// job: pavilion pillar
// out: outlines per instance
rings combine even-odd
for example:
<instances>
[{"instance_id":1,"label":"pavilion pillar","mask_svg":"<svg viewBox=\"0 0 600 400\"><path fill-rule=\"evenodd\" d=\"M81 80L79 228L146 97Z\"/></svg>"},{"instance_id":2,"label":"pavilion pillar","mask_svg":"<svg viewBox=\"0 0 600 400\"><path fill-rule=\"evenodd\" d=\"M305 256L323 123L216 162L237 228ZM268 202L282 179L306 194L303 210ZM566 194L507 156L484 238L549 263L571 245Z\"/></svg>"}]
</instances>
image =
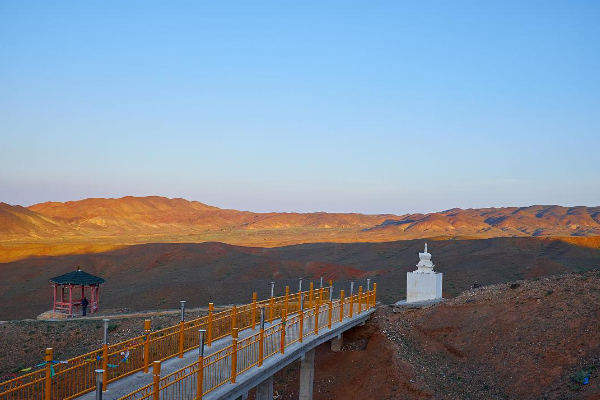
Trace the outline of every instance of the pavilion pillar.
<instances>
[{"instance_id":1,"label":"pavilion pillar","mask_svg":"<svg viewBox=\"0 0 600 400\"><path fill-rule=\"evenodd\" d=\"M56 284L53 284L53 312L56 312L57 292L57 288Z\"/></svg>"},{"instance_id":2,"label":"pavilion pillar","mask_svg":"<svg viewBox=\"0 0 600 400\"><path fill-rule=\"evenodd\" d=\"M96 302L97 304L96 309L98 312L99 306L99 285L97 285L96 288Z\"/></svg>"},{"instance_id":3,"label":"pavilion pillar","mask_svg":"<svg viewBox=\"0 0 600 400\"><path fill-rule=\"evenodd\" d=\"M72 295L73 287L71 284L69 287L69 315L73 315L72 309L73 303Z\"/></svg>"},{"instance_id":4,"label":"pavilion pillar","mask_svg":"<svg viewBox=\"0 0 600 400\"><path fill-rule=\"evenodd\" d=\"M90 294L91 298L90 305L90 315L94 315L94 301L95 297L94 288L95 290L94 286L91 286Z\"/></svg>"}]
</instances>

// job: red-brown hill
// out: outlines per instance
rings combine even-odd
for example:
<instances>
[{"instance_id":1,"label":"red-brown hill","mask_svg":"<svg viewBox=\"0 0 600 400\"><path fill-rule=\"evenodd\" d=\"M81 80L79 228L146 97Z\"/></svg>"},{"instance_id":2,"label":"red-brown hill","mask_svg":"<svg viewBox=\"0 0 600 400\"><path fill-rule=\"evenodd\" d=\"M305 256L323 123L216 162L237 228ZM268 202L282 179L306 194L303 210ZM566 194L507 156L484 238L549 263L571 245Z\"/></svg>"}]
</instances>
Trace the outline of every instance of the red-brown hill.
<instances>
[{"instance_id":1,"label":"red-brown hill","mask_svg":"<svg viewBox=\"0 0 600 400\"><path fill-rule=\"evenodd\" d=\"M202 203L178 198L172 199L157 196L145 197L128 197L116 199L102 199L98 198L62 203L52 202L37 204L28 209L54 219L82 227L101 229L116 227L126 230L155 229L163 225L178 226L183 229L203 228L207 229L246 228L267 228L312 227L324 228L335 227L359 227L372 226L392 216L369 216L361 214L313 213L259 213L222 209L206 205Z\"/></svg>"},{"instance_id":2,"label":"red-brown hill","mask_svg":"<svg viewBox=\"0 0 600 400\"><path fill-rule=\"evenodd\" d=\"M49 217L42 215L20 206L15 206L0 202L0 238L7 240L11 240L16 238L21 239L25 238L29 239L50 238L71 231L71 228Z\"/></svg>"},{"instance_id":3,"label":"red-brown hill","mask_svg":"<svg viewBox=\"0 0 600 400\"><path fill-rule=\"evenodd\" d=\"M382 215L368 215L352 213L257 213L216 208L199 202L153 196L149 197L127 197L116 199L91 199L62 203L52 202L39 204L29 207L31 211L81 230L112 235L120 235L128 233L139 236L153 234L166 228L171 232L186 234L209 230L245 230L311 228L318 230L336 228L348 230L359 240L363 236L387 234L393 237L401 234L409 238L430 236L431 234L464 235L479 235L483 237L506 236L579 236L600 234L600 207L579 207L543 206L473 209L454 209L432 214ZM299 232L299 242L306 232Z\"/></svg>"},{"instance_id":4,"label":"red-brown hill","mask_svg":"<svg viewBox=\"0 0 600 400\"><path fill-rule=\"evenodd\" d=\"M148 197L127 197L116 199L88 199L64 203L52 202L39 204L26 208L4 204L0 209L0 263L36 256L99 252L124 246L143 243L220 242L243 246L271 247L307 243L333 242L340 243L365 242L381 242L422 238L463 239L528 236L541 237L559 236L564 237L600 236L600 207L580 207L542 206L472 209L453 209L431 214L381 215L368 215L352 213L259 213L222 209L193 201L152 196Z\"/></svg>"}]
</instances>

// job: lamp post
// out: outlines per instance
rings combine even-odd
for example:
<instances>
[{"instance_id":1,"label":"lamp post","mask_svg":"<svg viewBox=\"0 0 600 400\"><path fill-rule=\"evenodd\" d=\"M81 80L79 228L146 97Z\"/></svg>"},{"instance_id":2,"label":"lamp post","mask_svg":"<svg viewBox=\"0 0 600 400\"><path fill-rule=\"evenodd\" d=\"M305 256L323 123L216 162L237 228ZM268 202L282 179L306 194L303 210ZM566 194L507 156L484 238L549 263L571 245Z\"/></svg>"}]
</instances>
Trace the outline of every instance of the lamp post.
<instances>
[{"instance_id":1,"label":"lamp post","mask_svg":"<svg viewBox=\"0 0 600 400\"><path fill-rule=\"evenodd\" d=\"M96 385L95 400L102 400L102 396L103 376L104 370L100 369L95 369L96 375Z\"/></svg>"},{"instance_id":2,"label":"lamp post","mask_svg":"<svg viewBox=\"0 0 600 400\"><path fill-rule=\"evenodd\" d=\"M184 300L180 300L180 306L181 312L180 321L183 322L185 321L185 305L186 301Z\"/></svg>"}]
</instances>

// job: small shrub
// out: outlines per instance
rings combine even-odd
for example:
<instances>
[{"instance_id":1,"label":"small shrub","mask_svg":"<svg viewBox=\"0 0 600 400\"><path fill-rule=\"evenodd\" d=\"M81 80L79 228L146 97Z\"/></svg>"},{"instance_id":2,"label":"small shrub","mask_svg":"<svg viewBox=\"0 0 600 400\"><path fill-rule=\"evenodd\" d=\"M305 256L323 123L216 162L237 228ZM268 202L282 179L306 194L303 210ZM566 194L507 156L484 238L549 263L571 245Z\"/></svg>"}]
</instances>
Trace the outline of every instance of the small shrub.
<instances>
[{"instance_id":1,"label":"small shrub","mask_svg":"<svg viewBox=\"0 0 600 400\"><path fill-rule=\"evenodd\" d=\"M547 296L551 295L553 292L553 290L547 290L546 295Z\"/></svg>"},{"instance_id":2,"label":"small shrub","mask_svg":"<svg viewBox=\"0 0 600 400\"><path fill-rule=\"evenodd\" d=\"M586 377L588 380L591 373L594 369L595 367L594 368L593 366L582 369L573 375L572 378L573 381L579 384L583 384L586 380Z\"/></svg>"},{"instance_id":3,"label":"small shrub","mask_svg":"<svg viewBox=\"0 0 600 400\"><path fill-rule=\"evenodd\" d=\"M109 324L108 329L109 332L111 332L117 329L120 326L117 324Z\"/></svg>"},{"instance_id":4,"label":"small shrub","mask_svg":"<svg viewBox=\"0 0 600 400\"><path fill-rule=\"evenodd\" d=\"M20 364L11 372L16 373L18 373L20 370L25 368L25 365L24 364Z\"/></svg>"}]
</instances>

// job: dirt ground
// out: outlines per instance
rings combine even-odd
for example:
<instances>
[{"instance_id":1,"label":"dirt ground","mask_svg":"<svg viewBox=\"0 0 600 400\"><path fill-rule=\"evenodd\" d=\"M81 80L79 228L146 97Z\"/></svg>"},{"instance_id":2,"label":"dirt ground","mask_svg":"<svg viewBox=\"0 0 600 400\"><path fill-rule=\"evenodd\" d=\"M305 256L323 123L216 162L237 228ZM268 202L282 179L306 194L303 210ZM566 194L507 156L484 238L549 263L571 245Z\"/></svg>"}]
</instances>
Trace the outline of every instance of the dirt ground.
<instances>
[{"instance_id":1,"label":"dirt ground","mask_svg":"<svg viewBox=\"0 0 600 400\"><path fill-rule=\"evenodd\" d=\"M283 295L286 284L294 292L298 287L298 278L302 278L306 288L311 281L317 284L321 276L327 281L331 279L337 295L342 288L348 293L351 281L366 287L366 278L378 283L378 299L385 303L395 302L405 297L406 273L413 270L425 240L412 240L385 243L311 244L273 248L243 247L217 243L148 244L128 247L102 253L51 257L40 257L9 263L0 263L0 320L13 320L36 317L51 308L53 294L48 282L51 278L73 271L79 265L84 271L106 279L100 290L100 309L127 307L135 312L179 307L179 300L187 300L187 307L205 307L211 302L216 304L245 303L252 302L252 293L256 291L260 300L270 295L270 281L276 281L275 295ZM478 240L430 240L429 245L437 271L444 273L444 298L456 297L476 281L483 285L594 269L600 267L600 241L587 238L543 238L515 238Z\"/></svg>"},{"instance_id":2,"label":"dirt ground","mask_svg":"<svg viewBox=\"0 0 600 400\"><path fill-rule=\"evenodd\" d=\"M524 399L600 399L600 270L518 281L470 290L441 304L418 310L399 309L393 306L381 306L365 327L358 327L344 334L343 350L334 354L326 343L316 349L314 400L339 399L442 399ZM6 375L18 368L40 363L44 347L55 347L56 359L64 359L99 347L102 334L101 321L79 320L64 322L22 321L0 324L0 375ZM298 399L300 362L295 362L275 375L275 399ZM111 321L111 342L141 334L143 317ZM153 317L153 327L157 329L177 322L178 315ZM582 384L585 375L590 380L587 385Z\"/></svg>"},{"instance_id":3,"label":"dirt ground","mask_svg":"<svg viewBox=\"0 0 600 400\"><path fill-rule=\"evenodd\" d=\"M101 348L103 336L103 321L96 319L76 319L72 320L50 321L25 320L19 321L8 321L0 324L0 382L16 377L15 373L21 369L34 366L43 362L45 349L49 347L54 348L54 359L59 360L65 360ZM179 322L179 316L178 311L168 315L114 318L109 321L109 343L114 343L126 340L143 334L143 320L152 319L152 329L157 330L171 326ZM186 313L187 320L206 315L204 311Z\"/></svg>"},{"instance_id":4,"label":"dirt ground","mask_svg":"<svg viewBox=\"0 0 600 400\"><path fill-rule=\"evenodd\" d=\"M600 271L523 281L471 290L443 304L420 310L402 310L383 305L365 327L356 328L345 335L342 351L334 354L325 343L317 349L315 367L315 399L500 399L600 399ZM275 376L275 392L278 399L294 399L298 397L300 364L296 362ZM588 374L589 384L583 385L576 380Z\"/></svg>"}]
</instances>

